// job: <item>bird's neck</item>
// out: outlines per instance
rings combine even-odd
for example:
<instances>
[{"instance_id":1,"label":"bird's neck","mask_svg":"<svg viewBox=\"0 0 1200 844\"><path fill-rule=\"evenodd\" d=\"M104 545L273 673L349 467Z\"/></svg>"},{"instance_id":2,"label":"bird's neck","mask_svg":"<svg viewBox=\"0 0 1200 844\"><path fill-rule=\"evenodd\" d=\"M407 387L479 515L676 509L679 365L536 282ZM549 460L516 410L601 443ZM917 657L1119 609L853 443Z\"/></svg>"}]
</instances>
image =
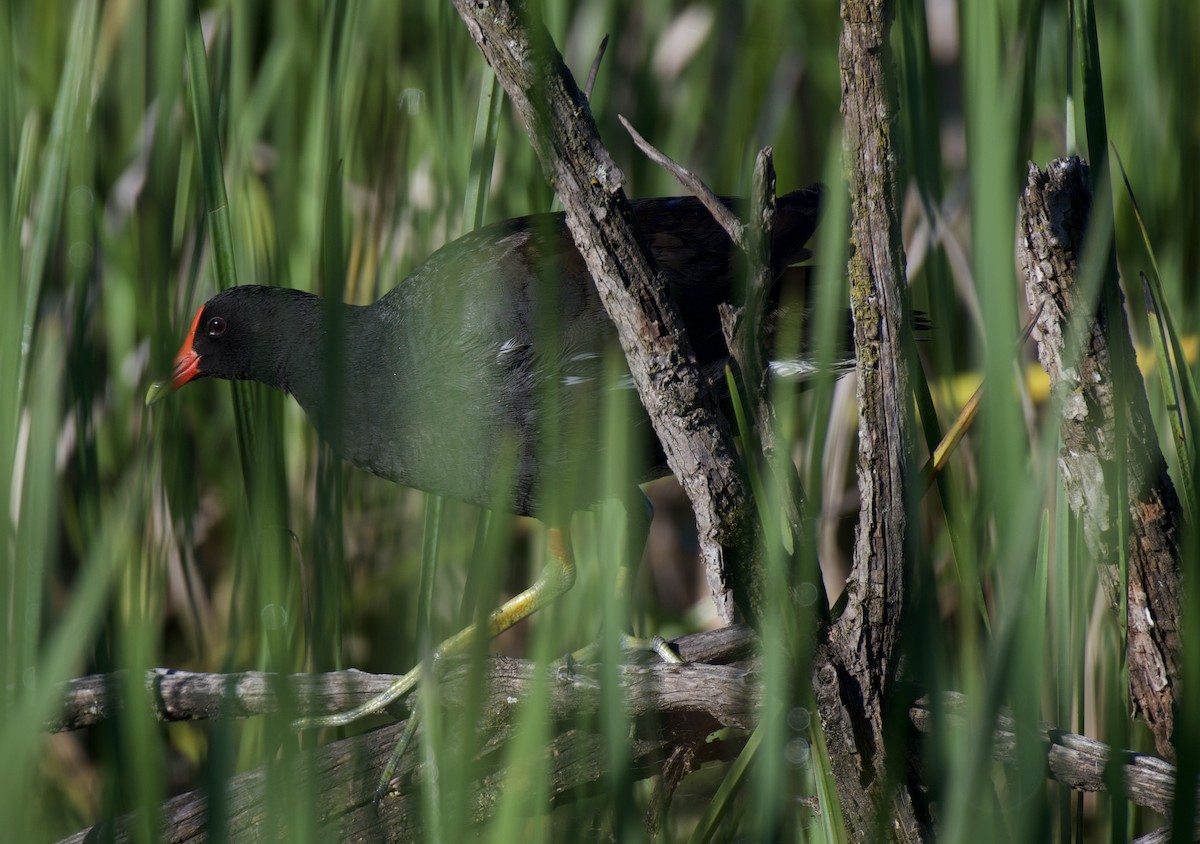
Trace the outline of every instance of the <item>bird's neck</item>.
<instances>
[{"instance_id":1,"label":"bird's neck","mask_svg":"<svg viewBox=\"0 0 1200 844\"><path fill-rule=\"evenodd\" d=\"M328 300L315 297L305 303L299 316L312 341L293 344L279 362L277 386L293 396L325 440L350 460L354 460L355 445L364 442L363 426L368 430L377 419L375 406L383 393L396 390L388 375L397 366L388 330L376 308L371 306L333 305Z\"/></svg>"}]
</instances>

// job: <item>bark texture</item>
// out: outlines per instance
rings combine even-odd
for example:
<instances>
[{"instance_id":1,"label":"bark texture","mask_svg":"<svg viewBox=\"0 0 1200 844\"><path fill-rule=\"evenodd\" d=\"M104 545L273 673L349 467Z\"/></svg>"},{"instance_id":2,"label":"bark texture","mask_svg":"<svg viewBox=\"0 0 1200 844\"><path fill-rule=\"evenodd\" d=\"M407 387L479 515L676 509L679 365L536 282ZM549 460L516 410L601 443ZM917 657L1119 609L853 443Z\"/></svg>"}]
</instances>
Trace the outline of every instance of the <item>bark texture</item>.
<instances>
[{"instance_id":1,"label":"bark texture","mask_svg":"<svg viewBox=\"0 0 1200 844\"><path fill-rule=\"evenodd\" d=\"M125 703L145 706L160 723L246 717L282 712L285 697L296 715L321 715L344 712L388 689L400 677L352 670L314 674L281 675L262 672L227 674L198 673L162 668L147 671L143 683L145 700ZM631 690L625 701L631 716L638 717L664 708L708 711L717 718L750 725L749 712L757 706L757 692L749 687L746 674L727 665L752 658L758 643L750 629L737 625L675 639L670 645L688 664L681 670L660 662L644 665L621 665L621 682ZM46 728L53 732L82 729L114 717L122 703L120 692L127 687L120 673L82 677L64 685L62 709ZM587 670L561 672L551 686L549 706L553 717L565 718L599 705L598 689L587 680ZM496 711L508 707L507 697L521 693L533 674L532 663L496 657L487 663L486 693ZM465 681L466 666L461 659L443 672L451 700ZM737 702L728 698L728 691L741 684Z\"/></svg>"},{"instance_id":2,"label":"bark texture","mask_svg":"<svg viewBox=\"0 0 1200 844\"><path fill-rule=\"evenodd\" d=\"M680 777L704 762L733 759L744 746L744 735L756 724L762 696L751 664L723 664L746 658L756 643L753 634L745 627L728 627L672 642L688 665L622 665L620 691L631 719L626 772L636 780L677 771ZM390 790L376 808L373 800L378 778L407 723L402 722L305 752L291 751L264 767L236 775L224 785L222 840L245 842L292 840L277 810L269 810L268 797L281 776L289 777L290 787L314 796L313 812L326 838L353 841L414 842L428 840L422 826L421 754L410 750L402 757ZM545 748L550 808L602 790L612 780L611 755L600 725L601 687L594 667L544 667L529 661L494 657L484 663L482 714L477 728L449 731L447 755L470 751L478 777L468 782L441 782L444 789L461 788L470 826L493 816L508 780L508 743L516 730L517 713L529 694L547 694L550 741ZM145 704L162 720L188 720L279 711L284 690L298 712L310 714L344 709L347 701L360 701L397 678L348 672L319 675L203 675L161 670L147 672ZM169 843L206 841L211 796L201 789L170 799L160 808L161 840ZM112 693L123 687L118 676L101 676L73 682L63 723L78 725L113 716L118 705ZM444 666L436 688L452 716L474 697L477 679L466 660ZM107 828L84 829L65 841L132 841L144 827L126 815ZM737 728L731 737L709 741L711 733L726 727Z\"/></svg>"},{"instance_id":3,"label":"bark texture","mask_svg":"<svg viewBox=\"0 0 1200 844\"><path fill-rule=\"evenodd\" d=\"M1030 164L1028 183L1020 204L1017 251L1029 306L1038 316L1032 335L1063 416L1059 467L1071 512L1081 521L1087 551L1098 566L1110 600L1118 611L1127 598L1126 633L1131 700L1154 736L1157 752L1173 760L1173 721L1180 674L1180 601L1182 593L1180 554L1180 505L1158 443L1115 275L1103 281L1108 288L1094 306L1080 289L1080 267L1092 204L1089 166L1076 157L1053 161L1045 172ZM1128 554L1128 583L1121 583L1119 562L1122 551ZM1128 535L1127 547L1120 548L1121 537Z\"/></svg>"},{"instance_id":4,"label":"bark texture","mask_svg":"<svg viewBox=\"0 0 1200 844\"><path fill-rule=\"evenodd\" d=\"M756 723L763 698L755 680L757 665L753 663L622 666L622 691L636 726L631 733L629 762L632 775L640 779L662 773L664 785L707 761L728 760L743 747L742 739L708 740L709 732L722 726L747 728ZM496 657L487 661L482 736L475 765L480 777L469 784L471 823L480 823L493 815L506 778L504 759L515 712L527 694L549 690L549 717L561 725L547 746L552 807L602 788L610 775L601 735L577 725L594 722L600 705L599 687L589 670L553 671L545 678L531 662ZM406 725L405 721L284 759L298 787L316 794L314 811L327 837L350 841L422 841L418 754L409 752L401 761L393 787L376 810L372 803L378 776ZM299 710L314 715L364 698L396 678L345 671L321 675L199 675L160 669L147 673L145 704L162 720L187 720L278 711L279 699L272 689L288 684ZM1154 757L1111 748L1087 737L1043 726L1040 735L1049 777L1077 791L1104 792L1113 784L1108 763L1115 753L1121 764L1120 794L1135 804L1167 815L1173 802L1177 779L1175 766ZM225 841L286 840L286 829L266 826L269 780L280 772L259 768L236 775L225 785ZM206 841L210 796L202 789L175 796L160 807L161 840L174 844ZM118 676L97 676L72 682L65 719L78 727L116 714L117 703L108 693L125 687ZM744 659L756 641L745 627L732 627L675 641L685 655L717 661ZM132 841L144 827L130 814L109 825L82 830L63 841L79 844L109 835L114 842ZM460 710L472 684L464 664L447 666L438 688L451 714ZM1010 718L1000 715L992 752L999 761L1012 761L1017 738ZM921 701L907 712L917 730L928 731L933 723L930 707ZM951 723L966 709L963 697L947 692L941 705Z\"/></svg>"},{"instance_id":5,"label":"bark texture","mask_svg":"<svg viewBox=\"0 0 1200 844\"><path fill-rule=\"evenodd\" d=\"M622 188L624 177L602 144L588 105L541 22L533 17L525 0L454 0L454 5L521 116L545 174L563 203L568 225L615 325L639 394L666 453L670 467L683 486L695 510L707 579L720 616L728 621L734 616L734 601L752 619L761 600L751 579L743 574L751 567L733 567L728 554L746 558L753 543L753 519L730 431L717 402L699 370L677 314L649 258Z\"/></svg>"},{"instance_id":6,"label":"bark texture","mask_svg":"<svg viewBox=\"0 0 1200 844\"><path fill-rule=\"evenodd\" d=\"M913 456L913 424L905 343L908 319L892 134L896 105L890 78L889 30L894 6L886 0L842 0L843 31L840 50L846 161L852 208L850 275L860 414L858 480L862 500L845 611L829 631L827 642L818 649L814 684L847 825L856 840L877 840L881 833L895 841L919 841L931 836L931 816L915 772L903 762L889 763L888 752L904 754L905 747L885 747L884 715L895 674L901 622L907 598L907 491ZM897 779L888 771L906 771Z\"/></svg>"}]
</instances>

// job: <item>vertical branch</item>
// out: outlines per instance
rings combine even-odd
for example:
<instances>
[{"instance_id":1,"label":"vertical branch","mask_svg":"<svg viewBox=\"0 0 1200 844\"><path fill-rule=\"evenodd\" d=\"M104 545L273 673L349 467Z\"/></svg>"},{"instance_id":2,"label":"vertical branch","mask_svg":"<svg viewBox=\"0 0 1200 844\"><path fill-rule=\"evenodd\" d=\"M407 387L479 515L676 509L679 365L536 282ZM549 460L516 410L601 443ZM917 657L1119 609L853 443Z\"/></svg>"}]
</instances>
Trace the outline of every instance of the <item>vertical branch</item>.
<instances>
[{"instance_id":1,"label":"vertical branch","mask_svg":"<svg viewBox=\"0 0 1200 844\"><path fill-rule=\"evenodd\" d=\"M776 178L771 147L766 147L756 157L751 195L747 204L747 225L729 233L731 237L746 253L746 292L741 306L721 305L722 327L730 354L739 372L744 396L767 468L777 467L774 419L774 410L768 396L769 368L766 323L771 289L774 282L772 245L776 213ZM775 478L785 491L781 501L792 536L798 544L801 534L804 497L797 473L786 469L783 477ZM792 467L790 459L785 458L784 467ZM761 588L756 582L753 588Z\"/></svg>"},{"instance_id":2,"label":"vertical branch","mask_svg":"<svg viewBox=\"0 0 1200 844\"><path fill-rule=\"evenodd\" d=\"M841 10L844 26L840 49L846 160L853 213L850 275L860 414L858 480L862 499L853 566L848 582L846 610L833 626L817 657L816 690L847 822L857 840L874 840L883 830L893 840L916 841L929 834L929 814L918 788L893 787L887 771L903 767L887 763L882 715L894 675L908 580L906 557L908 476L913 455L911 407L904 333L909 330L892 136L895 99L888 77L890 58L888 39L893 7L889 0L843 0Z\"/></svg>"},{"instance_id":3,"label":"vertical branch","mask_svg":"<svg viewBox=\"0 0 1200 844\"><path fill-rule=\"evenodd\" d=\"M1094 315L1078 289L1081 259L1093 203L1088 164L1075 158L1052 162L1044 173L1030 164L1028 184L1020 204L1017 251L1029 306L1039 314L1033 333L1041 359L1064 415L1059 465L1069 506L1081 523L1088 555L1098 563L1103 584L1114 607L1120 610L1123 591L1127 589L1127 652L1131 701L1154 735L1157 752L1173 760L1174 712L1181 666L1180 613L1181 585L1180 505L1159 447L1131 341L1119 288L1097 302ZM1121 528L1115 521L1128 517L1128 583L1121 583L1119 567ZM1113 511L1118 494L1127 497L1128 514Z\"/></svg>"},{"instance_id":4,"label":"vertical branch","mask_svg":"<svg viewBox=\"0 0 1200 844\"><path fill-rule=\"evenodd\" d=\"M769 454L773 448L770 406L767 398L768 368L766 337L762 325L767 313L767 300L773 283L771 247L775 216L775 175L771 148L764 148L756 159L752 193L748 204L749 224L743 229L746 235L747 275L746 292L743 305L737 308L726 306L722 307L722 322L727 344L740 372L748 403L763 451Z\"/></svg>"},{"instance_id":5,"label":"vertical branch","mask_svg":"<svg viewBox=\"0 0 1200 844\"><path fill-rule=\"evenodd\" d=\"M601 143L587 103L542 24L531 17L525 0L454 0L454 5L521 116L544 173L562 200L569 228L617 331L639 394L675 474L695 508L706 574L719 614L731 619L736 598L740 609L753 617L755 600L746 581L725 557L728 548L745 560L754 542L753 520L745 485L738 470L732 436L711 391L701 374L679 318L652 266L622 189L623 176Z\"/></svg>"}]
</instances>

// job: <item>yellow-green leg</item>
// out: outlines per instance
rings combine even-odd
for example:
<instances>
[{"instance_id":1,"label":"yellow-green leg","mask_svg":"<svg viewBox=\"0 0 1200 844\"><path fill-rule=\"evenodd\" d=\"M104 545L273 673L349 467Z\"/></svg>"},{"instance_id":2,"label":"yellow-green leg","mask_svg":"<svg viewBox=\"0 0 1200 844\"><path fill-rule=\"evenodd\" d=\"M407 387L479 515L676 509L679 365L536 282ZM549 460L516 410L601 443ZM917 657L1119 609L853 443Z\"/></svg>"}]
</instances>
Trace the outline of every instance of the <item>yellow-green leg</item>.
<instances>
[{"instance_id":1,"label":"yellow-green leg","mask_svg":"<svg viewBox=\"0 0 1200 844\"><path fill-rule=\"evenodd\" d=\"M575 564L569 534L566 530L552 527L548 529L549 561L534 584L492 612L487 619L485 635L490 640L555 600L570 589L576 578ZM292 723L296 729L344 726L366 716L378 713L405 695L417 685L422 675L422 665L418 664L381 694L348 711L331 715L303 717ZM460 654L467 650L477 634L477 625L470 625L442 642L435 651L434 659Z\"/></svg>"}]
</instances>

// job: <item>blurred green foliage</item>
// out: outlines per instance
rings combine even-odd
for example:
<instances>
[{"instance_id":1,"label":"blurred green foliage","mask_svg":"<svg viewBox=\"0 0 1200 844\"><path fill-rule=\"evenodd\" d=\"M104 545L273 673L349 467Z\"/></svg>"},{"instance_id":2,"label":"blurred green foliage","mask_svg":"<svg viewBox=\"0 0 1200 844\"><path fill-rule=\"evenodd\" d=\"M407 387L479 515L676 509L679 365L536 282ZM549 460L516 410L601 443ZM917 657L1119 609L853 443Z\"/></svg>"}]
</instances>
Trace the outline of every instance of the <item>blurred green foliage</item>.
<instances>
[{"instance_id":1,"label":"blurred green foliage","mask_svg":"<svg viewBox=\"0 0 1200 844\"><path fill-rule=\"evenodd\" d=\"M141 840L157 837L156 807L172 793L221 783L234 772L296 757L300 744L283 717L162 726L133 704L104 726L70 735L43 734L65 678L126 668L123 693L136 702L145 668L290 671L347 666L400 673L420 658L416 617L423 497L345 467L323 451L294 403L260 388L203 383L148 411L141 400L150 379L164 375L198 305L230 279L302 288L364 304L390 289L437 247L475 224L466 201L480 175L475 117L489 73L451 5L443 0L217 3L202 9L203 32L188 4L84 0L5 1L0 22L0 480L0 681L0 813L8 840L46 840L136 809ZM919 502L924 593L915 603L907 648L915 682L968 693L979 718L929 739L929 781L951 830L982 840L1114 839L1162 824L1105 797L1081 803L1044 782L1034 754L1006 769L989 762L989 711L1012 705L1027 742L1037 718L1129 747L1152 746L1126 713L1120 625L1094 609L1096 580L1057 495L1055 410L1017 401L1011 353L1025 310L1012 259L1014 209L1027 165L1074 152L1102 96L1108 139L1122 157L1156 255L1164 305L1185 336L1200 318L1200 121L1192 93L1200 72L1200 6L1185 1L1106 0L1095 5L1103 89L1082 85L1080 53L1066 5L1030 0L896 0L897 161L905 180L905 230L914 300L937 325L921 352L943 426L964 399L952 386L964 372L986 372L992 383L981 428L961 447L939 489ZM635 197L679 193L678 186L634 149L616 115L724 194L744 191L757 149L773 146L781 191L820 179L840 185L838 18L833 2L536 2L575 75L584 78L603 34L612 35L591 102L602 132ZM837 821L794 798L825 793L805 685L781 656L787 643L768 635L763 669L774 699L752 762L709 766L683 783L660 838L683 841L698 822L716 839L837 839ZM469 833L452 803L424 803L444 837L639 838L650 789L616 776L611 794L542 813L544 718L532 700L510 757L515 783L488 828ZM530 583L543 553L538 528L497 513L486 540L474 509L445 501L430 624L435 637L452 631L470 608ZM842 389L787 399L780 423L809 479L814 546L795 565L820 555L829 585L840 582L854 513L853 420ZM563 603L502 642L548 660L593 639L607 617L622 514L611 507L577 520L581 581ZM501 108L485 211L487 221L548 209L553 196L507 103ZM634 597L642 625L666 634L701 624L707 601L689 559L676 566L652 559ZM1135 334L1149 337L1137 277L1151 262L1120 179L1107 169L1115 210L1115 241ZM274 775L267 827L321 840L310 797ZM826 289L839 283L845 240L840 215L818 246ZM206 47L211 112L202 118L187 48ZM1177 460L1160 390L1150 391L1168 461ZM616 765L625 728L618 699L605 710ZM469 758L442 759L444 775L470 781ZM213 180L219 171L229 204L214 208ZM1200 643L1194 612L1183 639ZM704 814L714 792L731 803ZM1196 745L1179 762L1195 772Z\"/></svg>"}]
</instances>

